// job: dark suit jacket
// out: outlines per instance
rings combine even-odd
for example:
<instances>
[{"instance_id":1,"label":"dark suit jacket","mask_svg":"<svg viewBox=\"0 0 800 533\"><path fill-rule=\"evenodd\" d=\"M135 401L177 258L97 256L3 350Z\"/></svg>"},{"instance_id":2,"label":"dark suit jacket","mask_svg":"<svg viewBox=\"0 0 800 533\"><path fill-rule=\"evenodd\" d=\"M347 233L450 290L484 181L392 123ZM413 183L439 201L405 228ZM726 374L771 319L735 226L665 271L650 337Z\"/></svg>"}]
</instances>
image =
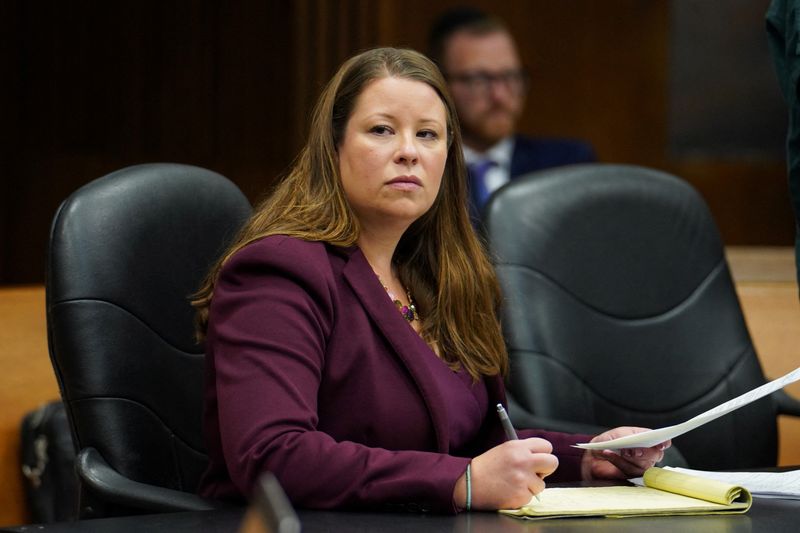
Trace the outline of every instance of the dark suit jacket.
<instances>
[{"instance_id":1,"label":"dark suit jacket","mask_svg":"<svg viewBox=\"0 0 800 533\"><path fill-rule=\"evenodd\" d=\"M511 180L532 172L565 165L595 162L596 157L591 145L584 141L569 139L555 139L533 138L520 135L515 135L509 175ZM482 213L485 205L476 205L476 200L470 195L469 206L471 218L475 227L482 231L481 227Z\"/></svg>"},{"instance_id":2,"label":"dark suit jacket","mask_svg":"<svg viewBox=\"0 0 800 533\"><path fill-rule=\"evenodd\" d=\"M800 0L772 0L766 15L766 25L771 54L775 67L780 87L788 106L788 122L787 149L788 177L790 198L795 218L795 255L796 277L800 281L800 43L800 20L797 15L800 10Z\"/></svg>"},{"instance_id":3,"label":"dark suit jacket","mask_svg":"<svg viewBox=\"0 0 800 533\"><path fill-rule=\"evenodd\" d=\"M542 139L532 138L520 135L516 135L510 170L511 179L535 171L572 164L595 162L596 156L590 144L584 141L568 139Z\"/></svg>"},{"instance_id":4,"label":"dark suit jacket","mask_svg":"<svg viewBox=\"0 0 800 533\"><path fill-rule=\"evenodd\" d=\"M346 249L274 235L247 246L227 262L217 284L211 308L207 344L207 368L205 428L210 465L201 483L201 495L233 501L249 494L262 471L273 471L295 505L320 508L355 507L410 503L433 510L451 512L454 483L465 470L470 458L503 441L503 436L493 405L505 401L502 379L496 377L484 379L489 404L468 439L450 434L455 413L449 412L448 391L439 378L445 370L453 374L400 315L358 248ZM554 479L578 479L581 451L568 446L589 437L542 432L522 432L520 437L541 436L551 441L561 462Z\"/></svg>"}]
</instances>

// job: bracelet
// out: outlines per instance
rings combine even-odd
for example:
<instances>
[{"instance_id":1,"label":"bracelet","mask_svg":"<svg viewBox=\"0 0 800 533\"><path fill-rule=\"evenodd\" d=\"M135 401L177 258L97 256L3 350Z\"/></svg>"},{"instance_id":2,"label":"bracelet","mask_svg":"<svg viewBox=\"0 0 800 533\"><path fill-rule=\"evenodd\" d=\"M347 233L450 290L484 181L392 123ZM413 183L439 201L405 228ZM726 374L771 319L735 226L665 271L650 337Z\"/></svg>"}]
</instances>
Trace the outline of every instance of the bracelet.
<instances>
[{"instance_id":1,"label":"bracelet","mask_svg":"<svg viewBox=\"0 0 800 533\"><path fill-rule=\"evenodd\" d=\"M472 498L471 475L471 462L467 466L465 475L466 481L466 511L471 511Z\"/></svg>"}]
</instances>

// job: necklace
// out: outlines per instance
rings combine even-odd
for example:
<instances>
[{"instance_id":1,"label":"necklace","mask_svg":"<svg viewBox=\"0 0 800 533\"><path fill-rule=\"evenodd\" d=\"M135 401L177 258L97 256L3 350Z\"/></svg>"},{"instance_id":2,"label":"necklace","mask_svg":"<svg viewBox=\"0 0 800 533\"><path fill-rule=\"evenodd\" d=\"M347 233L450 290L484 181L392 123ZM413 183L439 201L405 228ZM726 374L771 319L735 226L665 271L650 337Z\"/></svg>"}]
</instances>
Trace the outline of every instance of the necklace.
<instances>
[{"instance_id":1,"label":"necklace","mask_svg":"<svg viewBox=\"0 0 800 533\"><path fill-rule=\"evenodd\" d=\"M406 295L408 299L409 305L404 305L394 294L382 280L379 276L379 281L405 320L410 323L415 320L419 320L420 318L413 299L409 290L406 288Z\"/></svg>"}]
</instances>

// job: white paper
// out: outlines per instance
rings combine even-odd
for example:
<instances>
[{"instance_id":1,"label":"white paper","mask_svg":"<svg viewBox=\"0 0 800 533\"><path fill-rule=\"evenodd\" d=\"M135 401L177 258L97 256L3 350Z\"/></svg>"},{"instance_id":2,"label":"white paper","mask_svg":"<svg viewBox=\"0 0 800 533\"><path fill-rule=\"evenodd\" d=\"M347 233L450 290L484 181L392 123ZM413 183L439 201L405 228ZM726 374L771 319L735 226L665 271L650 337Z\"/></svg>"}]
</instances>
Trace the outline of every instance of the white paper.
<instances>
[{"instance_id":1,"label":"white paper","mask_svg":"<svg viewBox=\"0 0 800 533\"><path fill-rule=\"evenodd\" d=\"M683 434L718 418L782 388L791 383L800 380L800 367L794 370L780 378L774 380L715 407L682 423L658 429L650 430L606 441L590 443L579 443L574 446L579 448L600 450L642 447L650 447Z\"/></svg>"},{"instance_id":2,"label":"white paper","mask_svg":"<svg viewBox=\"0 0 800 533\"><path fill-rule=\"evenodd\" d=\"M696 470L678 467L665 466L664 469L705 478L717 480L746 488L755 497L794 499L800 499L800 470L781 472L719 472ZM637 485L644 486L643 478L639 477L628 480Z\"/></svg>"}]
</instances>

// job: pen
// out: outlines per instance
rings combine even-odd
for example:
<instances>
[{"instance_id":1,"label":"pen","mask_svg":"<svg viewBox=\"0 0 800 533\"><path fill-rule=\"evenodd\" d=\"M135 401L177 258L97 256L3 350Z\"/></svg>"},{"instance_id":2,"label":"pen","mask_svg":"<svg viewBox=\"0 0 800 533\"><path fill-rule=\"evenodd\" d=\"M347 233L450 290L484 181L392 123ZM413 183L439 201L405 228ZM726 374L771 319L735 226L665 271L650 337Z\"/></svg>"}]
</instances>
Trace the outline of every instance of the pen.
<instances>
[{"instance_id":1,"label":"pen","mask_svg":"<svg viewBox=\"0 0 800 533\"><path fill-rule=\"evenodd\" d=\"M518 437L516 433L505 409L501 403L498 403L496 407L499 418L504 431L508 440L518 440ZM540 501L539 494L534 495L537 501Z\"/></svg>"},{"instance_id":2,"label":"pen","mask_svg":"<svg viewBox=\"0 0 800 533\"><path fill-rule=\"evenodd\" d=\"M500 420L502 426L508 440L518 440L518 437L514 429L506 411L501 403L498 403L496 407Z\"/></svg>"}]
</instances>

